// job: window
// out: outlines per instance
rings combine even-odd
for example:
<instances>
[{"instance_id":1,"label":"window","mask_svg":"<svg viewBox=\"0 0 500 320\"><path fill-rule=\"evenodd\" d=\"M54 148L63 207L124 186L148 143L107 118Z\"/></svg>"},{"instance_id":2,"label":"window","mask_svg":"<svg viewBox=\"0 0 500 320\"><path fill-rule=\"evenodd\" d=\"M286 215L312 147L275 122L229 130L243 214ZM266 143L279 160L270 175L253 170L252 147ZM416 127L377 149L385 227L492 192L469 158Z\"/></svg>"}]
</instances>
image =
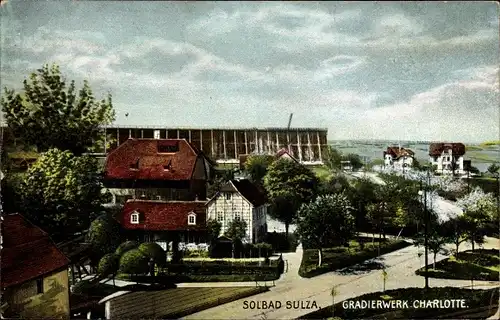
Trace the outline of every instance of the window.
<instances>
[{"instance_id":1,"label":"window","mask_svg":"<svg viewBox=\"0 0 500 320\"><path fill-rule=\"evenodd\" d=\"M134 163L130 164L130 170L138 170L139 168L139 159L137 159Z\"/></svg>"},{"instance_id":2,"label":"window","mask_svg":"<svg viewBox=\"0 0 500 320\"><path fill-rule=\"evenodd\" d=\"M160 130L154 130L154 139L160 139Z\"/></svg>"},{"instance_id":3,"label":"window","mask_svg":"<svg viewBox=\"0 0 500 320\"><path fill-rule=\"evenodd\" d=\"M224 221L224 215L222 213L218 213L217 216L217 221L222 222Z\"/></svg>"},{"instance_id":4,"label":"window","mask_svg":"<svg viewBox=\"0 0 500 320\"><path fill-rule=\"evenodd\" d=\"M43 278L40 278L36 280L37 291L37 295L38 294L44 293L43 280Z\"/></svg>"},{"instance_id":5,"label":"window","mask_svg":"<svg viewBox=\"0 0 500 320\"><path fill-rule=\"evenodd\" d=\"M241 219L241 213L239 212L235 212L235 218L233 218L237 221L240 221Z\"/></svg>"},{"instance_id":6,"label":"window","mask_svg":"<svg viewBox=\"0 0 500 320\"><path fill-rule=\"evenodd\" d=\"M194 213L190 213L188 216L188 225L195 225L196 223L196 214Z\"/></svg>"},{"instance_id":7,"label":"window","mask_svg":"<svg viewBox=\"0 0 500 320\"><path fill-rule=\"evenodd\" d=\"M177 141L158 141L157 148L157 152L160 153L174 153L179 151L179 145Z\"/></svg>"},{"instance_id":8,"label":"window","mask_svg":"<svg viewBox=\"0 0 500 320\"><path fill-rule=\"evenodd\" d=\"M139 213L135 212L131 214L131 223L134 224L138 224L139 222Z\"/></svg>"},{"instance_id":9,"label":"window","mask_svg":"<svg viewBox=\"0 0 500 320\"><path fill-rule=\"evenodd\" d=\"M169 160L169 162L165 165L163 167L165 171L170 171L172 168L172 164L171 162L173 161Z\"/></svg>"},{"instance_id":10,"label":"window","mask_svg":"<svg viewBox=\"0 0 500 320\"><path fill-rule=\"evenodd\" d=\"M231 198L231 193L225 193L225 196L226 200L230 200Z\"/></svg>"}]
</instances>

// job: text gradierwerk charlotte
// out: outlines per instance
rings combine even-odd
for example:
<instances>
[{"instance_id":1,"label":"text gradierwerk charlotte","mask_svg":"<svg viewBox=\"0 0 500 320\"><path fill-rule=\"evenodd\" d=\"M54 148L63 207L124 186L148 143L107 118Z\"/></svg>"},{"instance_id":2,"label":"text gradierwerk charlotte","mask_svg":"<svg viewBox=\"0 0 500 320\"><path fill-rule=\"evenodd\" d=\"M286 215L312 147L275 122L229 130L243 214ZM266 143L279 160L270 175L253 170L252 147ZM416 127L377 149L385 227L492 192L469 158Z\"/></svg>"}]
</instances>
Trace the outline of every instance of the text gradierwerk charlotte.
<instances>
[{"instance_id":1,"label":"text gradierwerk charlotte","mask_svg":"<svg viewBox=\"0 0 500 320\"><path fill-rule=\"evenodd\" d=\"M437 299L433 300L365 300L351 301L347 300L342 302L342 307L345 309L451 309L468 308L464 299Z\"/></svg>"}]
</instances>

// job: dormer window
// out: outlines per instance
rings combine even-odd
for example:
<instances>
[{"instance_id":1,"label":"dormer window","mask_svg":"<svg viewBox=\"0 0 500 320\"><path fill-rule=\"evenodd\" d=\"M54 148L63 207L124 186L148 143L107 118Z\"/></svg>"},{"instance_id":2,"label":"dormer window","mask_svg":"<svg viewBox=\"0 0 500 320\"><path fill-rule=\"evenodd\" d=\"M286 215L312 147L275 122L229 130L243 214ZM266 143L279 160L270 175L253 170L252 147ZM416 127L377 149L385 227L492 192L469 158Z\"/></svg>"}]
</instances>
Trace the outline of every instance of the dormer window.
<instances>
[{"instance_id":1,"label":"dormer window","mask_svg":"<svg viewBox=\"0 0 500 320\"><path fill-rule=\"evenodd\" d=\"M131 224L139 224L139 213L136 211L134 211L131 215L131 216L130 220Z\"/></svg>"},{"instance_id":2,"label":"dormer window","mask_svg":"<svg viewBox=\"0 0 500 320\"><path fill-rule=\"evenodd\" d=\"M188 225L196 225L196 214L193 212L192 212L188 214Z\"/></svg>"},{"instance_id":3,"label":"dormer window","mask_svg":"<svg viewBox=\"0 0 500 320\"><path fill-rule=\"evenodd\" d=\"M130 170L138 170L139 168L139 159L137 159L134 163L130 164Z\"/></svg>"},{"instance_id":4,"label":"dormer window","mask_svg":"<svg viewBox=\"0 0 500 320\"><path fill-rule=\"evenodd\" d=\"M166 171L171 171L172 169L172 162L170 159L167 164L163 166L165 172Z\"/></svg>"},{"instance_id":5,"label":"dormer window","mask_svg":"<svg viewBox=\"0 0 500 320\"><path fill-rule=\"evenodd\" d=\"M165 140L163 141L158 141L157 146L157 152L160 153L175 153L179 151L179 142L174 140L174 141Z\"/></svg>"}]
</instances>

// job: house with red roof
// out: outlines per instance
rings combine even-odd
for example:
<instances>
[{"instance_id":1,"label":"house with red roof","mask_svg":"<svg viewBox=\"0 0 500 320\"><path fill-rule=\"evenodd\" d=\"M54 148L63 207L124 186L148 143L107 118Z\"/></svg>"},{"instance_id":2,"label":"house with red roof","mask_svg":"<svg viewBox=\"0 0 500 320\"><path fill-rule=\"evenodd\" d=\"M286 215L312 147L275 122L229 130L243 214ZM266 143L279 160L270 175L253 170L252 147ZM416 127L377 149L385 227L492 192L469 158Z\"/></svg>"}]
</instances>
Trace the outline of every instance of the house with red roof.
<instances>
[{"instance_id":1,"label":"house with red roof","mask_svg":"<svg viewBox=\"0 0 500 320\"><path fill-rule=\"evenodd\" d=\"M225 233L232 220L242 220L246 222L247 228L245 242L250 243L256 243L264 240L267 233L267 227L266 220L269 206L264 193L254 184L250 180L243 179L241 180L232 180L222 186L219 192L214 195L214 197L207 202L207 218L221 222L221 235Z\"/></svg>"},{"instance_id":2,"label":"house with red roof","mask_svg":"<svg viewBox=\"0 0 500 320\"><path fill-rule=\"evenodd\" d=\"M205 207L206 201L173 201L137 200L128 200L124 206L118 219L128 238L146 242L153 242L167 243L171 241L176 242L198 243L206 241L206 214Z\"/></svg>"},{"instance_id":3,"label":"house with red roof","mask_svg":"<svg viewBox=\"0 0 500 320\"><path fill-rule=\"evenodd\" d=\"M1 215L2 241L1 264L2 316L6 318L18 317L22 318L51 319L69 319L70 314L69 297L68 266L70 262L66 256L59 250L46 233L19 214Z\"/></svg>"},{"instance_id":4,"label":"house with red roof","mask_svg":"<svg viewBox=\"0 0 500 320\"><path fill-rule=\"evenodd\" d=\"M412 150L405 148L400 147L402 146L390 146L383 152L384 162L384 167L391 167L398 170L404 170L408 168L412 167L415 154Z\"/></svg>"},{"instance_id":5,"label":"house with red roof","mask_svg":"<svg viewBox=\"0 0 500 320\"><path fill-rule=\"evenodd\" d=\"M130 139L108 154L105 164L104 184L113 196L113 204L123 204L129 199L155 200L166 201L183 201L206 200L207 183L212 177L214 163L192 144L184 139Z\"/></svg>"},{"instance_id":6,"label":"house with red roof","mask_svg":"<svg viewBox=\"0 0 500 320\"><path fill-rule=\"evenodd\" d=\"M429 153L430 161L431 165L436 166L436 172L444 174L461 174L465 173L464 166L465 145L462 143L432 143L429 147Z\"/></svg>"}]
</instances>

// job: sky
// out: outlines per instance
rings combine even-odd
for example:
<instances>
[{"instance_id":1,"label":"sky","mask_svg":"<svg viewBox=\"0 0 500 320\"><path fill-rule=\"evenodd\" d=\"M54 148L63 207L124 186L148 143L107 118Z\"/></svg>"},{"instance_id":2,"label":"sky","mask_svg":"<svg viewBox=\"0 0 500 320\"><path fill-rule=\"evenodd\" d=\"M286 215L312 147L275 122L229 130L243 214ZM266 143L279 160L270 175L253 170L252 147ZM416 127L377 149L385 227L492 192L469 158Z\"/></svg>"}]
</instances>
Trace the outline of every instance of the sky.
<instances>
[{"instance_id":1,"label":"sky","mask_svg":"<svg viewBox=\"0 0 500 320\"><path fill-rule=\"evenodd\" d=\"M80 86L84 78L88 80L97 97L112 92L117 125L216 127L287 127L289 114L293 113L292 127L311 127L328 128L328 139L385 139L477 142L500 139L499 84L499 6L494 2L240 2L54 1L9 1L1 6L1 87L22 89L22 80L45 63L57 63L67 79L74 79Z\"/></svg>"}]
</instances>

